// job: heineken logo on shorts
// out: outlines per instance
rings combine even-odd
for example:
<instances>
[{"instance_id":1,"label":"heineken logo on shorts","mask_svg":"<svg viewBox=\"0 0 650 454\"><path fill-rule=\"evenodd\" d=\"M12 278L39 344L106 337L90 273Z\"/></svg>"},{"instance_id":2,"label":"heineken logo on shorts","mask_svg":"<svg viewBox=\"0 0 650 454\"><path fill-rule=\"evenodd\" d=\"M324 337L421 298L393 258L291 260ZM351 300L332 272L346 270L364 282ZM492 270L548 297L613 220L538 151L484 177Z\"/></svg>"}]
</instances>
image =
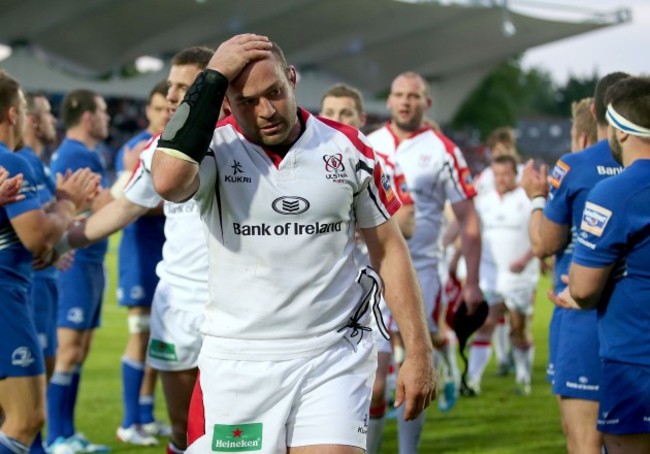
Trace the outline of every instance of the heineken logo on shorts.
<instances>
[{"instance_id":1,"label":"heineken logo on shorts","mask_svg":"<svg viewBox=\"0 0 650 454\"><path fill-rule=\"evenodd\" d=\"M250 424L229 425L215 424L214 427L212 442L212 452L233 452L260 451L262 447L262 441L263 423L248 423Z\"/></svg>"},{"instance_id":2,"label":"heineken logo on shorts","mask_svg":"<svg viewBox=\"0 0 650 454\"><path fill-rule=\"evenodd\" d=\"M151 339L148 353L150 357L164 361L178 361L176 353L174 344L166 343L162 341L155 339Z\"/></svg>"}]
</instances>

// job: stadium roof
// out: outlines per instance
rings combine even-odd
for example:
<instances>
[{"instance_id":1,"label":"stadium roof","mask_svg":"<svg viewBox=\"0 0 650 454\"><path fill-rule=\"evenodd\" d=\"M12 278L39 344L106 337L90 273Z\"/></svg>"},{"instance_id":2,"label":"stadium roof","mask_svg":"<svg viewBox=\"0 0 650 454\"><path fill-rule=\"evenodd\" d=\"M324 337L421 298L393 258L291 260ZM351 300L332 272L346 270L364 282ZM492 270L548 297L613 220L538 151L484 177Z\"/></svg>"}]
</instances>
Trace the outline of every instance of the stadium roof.
<instances>
[{"instance_id":1,"label":"stadium roof","mask_svg":"<svg viewBox=\"0 0 650 454\"><path fill-rule=\"evenodd\" d=\"M282 46L290 63L296 65L306 80L320 78L329 81L344 81L361 88L365 93L376 94L386 90L395 75L405 70L416 70L432 81L435 95L444 108L435 113L439 119L448 117L471 88L498 63L531 47L627 21L631 17L627 10L589 15L580 21L547 20L510 11L506 0L429 1L425 0L96 0L3 0L0 18L0 42L15 47L26 47L51 67L86 78L119 73L119 69L143 54L167 58L180 49L191 45L204 44L214 47L233 34L249 31L267 35ZM319 101L319 94L307 93L309 100L306 105ZM145 96L150 85L141 92L135 96ZM43 77L42 82L46 86L49 78Z\"/></svg>"}]
</instances>

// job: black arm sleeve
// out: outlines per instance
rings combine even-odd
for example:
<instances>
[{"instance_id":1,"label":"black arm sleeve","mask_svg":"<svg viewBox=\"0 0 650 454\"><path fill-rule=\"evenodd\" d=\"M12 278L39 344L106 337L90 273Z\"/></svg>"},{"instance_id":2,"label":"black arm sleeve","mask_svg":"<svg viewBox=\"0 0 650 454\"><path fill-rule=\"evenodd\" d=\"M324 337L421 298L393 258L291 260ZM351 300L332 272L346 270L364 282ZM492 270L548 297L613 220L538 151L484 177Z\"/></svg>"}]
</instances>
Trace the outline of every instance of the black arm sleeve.
<instances>
[{"instance_id":1,"label":"black arm sleeve","mask_svg":"<svg viewBox=\"0 0 650 454\"><path fill-rule=\"evenodd\" d=\"M158 148L163 148L175 150L186 155L199 164L208 150L218 118L228 84L227 79L217 71L206 68L196 79L186 94L182 102L165 128L158 143Z\"/></svg>"}]
</instances>

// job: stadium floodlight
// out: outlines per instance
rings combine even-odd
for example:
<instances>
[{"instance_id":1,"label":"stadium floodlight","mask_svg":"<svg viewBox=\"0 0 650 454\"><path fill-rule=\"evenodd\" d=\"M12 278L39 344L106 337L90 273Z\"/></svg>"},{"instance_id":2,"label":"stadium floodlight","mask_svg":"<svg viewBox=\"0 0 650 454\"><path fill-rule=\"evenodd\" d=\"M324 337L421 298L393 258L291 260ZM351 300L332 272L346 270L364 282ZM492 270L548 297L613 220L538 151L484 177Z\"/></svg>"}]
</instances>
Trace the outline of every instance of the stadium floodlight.
<instances>
[{"instance_id":1,"label":"stadium floodlight","mask_svg":"<svg viewBox=\"0 0 650 454\"><path fill-rule=\"evenodd\" d=\"M0 61L2 61L10 57L12 53L12 48L9 46L0 43Z\"/></svg>"},{"instance_id":2,"label":"stadium floodlight","mask_svg":"<svg viewBox=\"0 0 650 454\"><path fill-rule=\"evenodd\" d=\"M159 71L164 67L164 63L161 59L147 55L139 57L135 60L135 66L138 72L142 73L155 72Z\"/></svg>"},{"instance_id":3,"label":"stadium floodlight","mask_svg":"<svg viewBox=\"0 0 650 454\"><path fill-rule=\"evenodd\" d=\"M502 24L501 31L505 37L509 38L515 35L517 31L515 26L510 17L510 12L508 4L508 0L503 0L502 7Z\"/></svg>"}]
</instances>

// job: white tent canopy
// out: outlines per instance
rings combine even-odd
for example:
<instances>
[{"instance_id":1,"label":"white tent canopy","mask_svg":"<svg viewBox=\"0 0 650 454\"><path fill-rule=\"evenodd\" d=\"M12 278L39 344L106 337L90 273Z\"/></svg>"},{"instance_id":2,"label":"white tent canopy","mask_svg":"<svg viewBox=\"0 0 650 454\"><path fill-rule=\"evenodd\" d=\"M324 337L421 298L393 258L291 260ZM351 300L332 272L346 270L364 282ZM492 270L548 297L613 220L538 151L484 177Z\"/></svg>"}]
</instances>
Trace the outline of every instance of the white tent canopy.
<instances>
[{"instance_id":1,"label":"white tent canopy","mask_svg":"<svg viewBox=\"0 0 650 454\"><path fill-rule=\"evenodd\" d=\"M296 65L304 80L298 94L302 104L309 108L317 108L323 90L333 82L342 81L358 87L371 98L387 89L393 77L404 70L415 70L431 80L436 101L435 118L443 122L450 117L466 95L486 73L506 58L532 47L629 20L625 14L598 15L579 22L546 20L509 11L494 1L453 2L376 0L77 0L4 0L0 22L0 41L18 49L11 58L0 64L30 88L63 91L83 86L108 94L144 97L155 83L166 75L166 68L157 73L129 79L90 80L91 76L110 74L144 54L167 58L178 50L192 45L203 44L213 47L234 34L249 31L267 35L282 46L290 63ZM372 112L384 104L369 99L368 110ZM503 31L517 30L513 37Z\"/></svg>"}]
</instances>

